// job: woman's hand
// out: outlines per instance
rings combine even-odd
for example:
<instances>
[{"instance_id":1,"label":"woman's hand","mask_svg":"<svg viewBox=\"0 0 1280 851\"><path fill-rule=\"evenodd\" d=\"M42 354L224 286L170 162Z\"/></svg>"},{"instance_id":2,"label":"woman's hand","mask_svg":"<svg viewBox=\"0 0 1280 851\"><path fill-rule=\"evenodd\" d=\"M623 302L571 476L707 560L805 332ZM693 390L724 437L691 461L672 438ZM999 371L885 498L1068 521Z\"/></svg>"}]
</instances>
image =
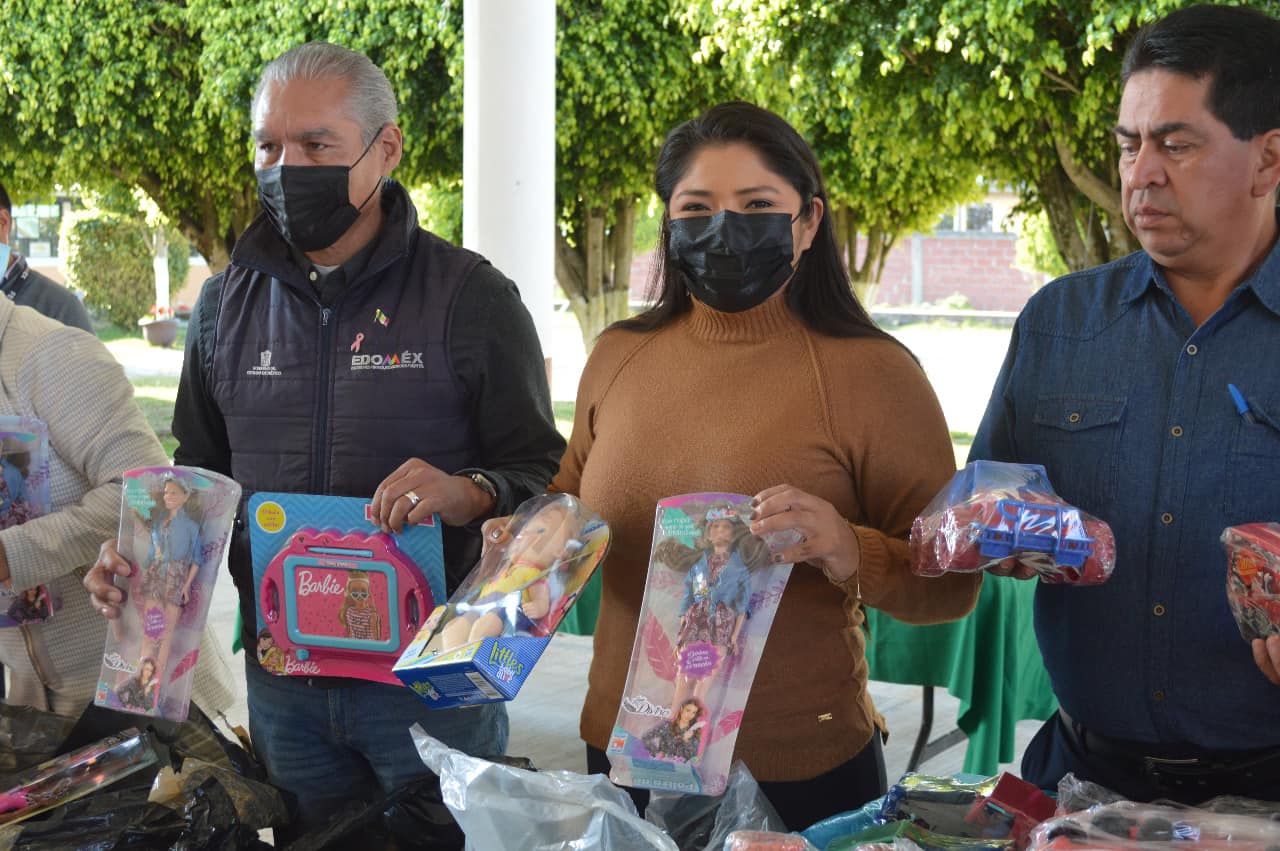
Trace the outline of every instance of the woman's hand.
<instances>
[{"instance_id":1,"label":"woman's hand","mask_svg":"<svg viewBox=\"0 0 1280 851\"><path fill-rule=\"evenodd\" d=\"M131 564L118 554L116 538L103 543L96 562L84 577L83 584L91 597L91 605L109 620L118 618L121 614L121 607L125 598L125 592L114 585L113 576L129 577L132 572Z\"/></svg>"},{"instance_id":2,"label":"woman's hand","mask_svg":"<svg viewBox=\"0 0 1280 851\"><path fill-rule=\"evenodd\" d=\"M808 562L818 567L836 581L845 582L857 573L860 563L860 547L855 534L845 518L827 501L786 484L765 489L754 497L754 520L751 526L752 533L762 537L769 533L793 530L801 536L798 543L773 555L774 563L790 563Z\"/></svg>"}]
</instances>

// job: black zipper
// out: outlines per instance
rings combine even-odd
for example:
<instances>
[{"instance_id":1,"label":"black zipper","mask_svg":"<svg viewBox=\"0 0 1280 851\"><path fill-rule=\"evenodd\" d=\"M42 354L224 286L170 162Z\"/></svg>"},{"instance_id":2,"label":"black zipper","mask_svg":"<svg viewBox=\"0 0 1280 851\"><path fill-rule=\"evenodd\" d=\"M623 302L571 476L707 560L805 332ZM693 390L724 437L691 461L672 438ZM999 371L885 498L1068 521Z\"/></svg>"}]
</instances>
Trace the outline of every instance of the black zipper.
<instances>
[{"instance_id":1,"label":"black zipper","mask_svg":"<svg viewBox=\"0 0 1280 851\"><path fill-rule=\"evenodd\" d=\"M316 412L315 425L313 431L313 463L311 479L312 484L311 491L316 494L325 494L325 446L327 439L327 415L332 378L329 373L332 345L332 328L330 321L333 312L331 308L321 306L319 333L320 344Z\"/></svg>"}]
</instances>

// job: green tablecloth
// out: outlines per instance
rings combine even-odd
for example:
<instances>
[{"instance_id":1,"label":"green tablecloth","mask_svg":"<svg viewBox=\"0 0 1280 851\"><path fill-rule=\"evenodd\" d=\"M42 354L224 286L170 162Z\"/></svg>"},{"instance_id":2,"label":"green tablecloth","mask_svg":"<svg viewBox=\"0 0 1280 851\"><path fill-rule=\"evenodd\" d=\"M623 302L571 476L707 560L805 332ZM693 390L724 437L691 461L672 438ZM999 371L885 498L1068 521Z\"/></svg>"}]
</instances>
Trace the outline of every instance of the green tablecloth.
<instances>
[{"instance_id":1,"label":"green tablecloth","mask_svg":"<svg viewBox=\"0 0 1280 851\"><path fill-rule=\"evenodd\" d=\"M995 774L999 763L1015 759L1015 724L1022 719L1046 720L1058 707L1034 635L1032 623L1032 600L1037 583L987 575L975 611L959 622L923 627L907 625L871 608L866 611L869 634L867 652L871 680L945 688L961 702L956 724L969 738L963 770L982 775Z\"/></svg>"},{"instance_id":2,"label":"green tablecloth","mask_svg":"<svg viewBox=\"0 0 1280 851\"><path fill-rule=\"evenodd\" d=\"M601 571L597 570L583 587L577 600L558 626L557 631L577 635L592 635L597 621L601 595Z\"/></svg>"}]
</instances>

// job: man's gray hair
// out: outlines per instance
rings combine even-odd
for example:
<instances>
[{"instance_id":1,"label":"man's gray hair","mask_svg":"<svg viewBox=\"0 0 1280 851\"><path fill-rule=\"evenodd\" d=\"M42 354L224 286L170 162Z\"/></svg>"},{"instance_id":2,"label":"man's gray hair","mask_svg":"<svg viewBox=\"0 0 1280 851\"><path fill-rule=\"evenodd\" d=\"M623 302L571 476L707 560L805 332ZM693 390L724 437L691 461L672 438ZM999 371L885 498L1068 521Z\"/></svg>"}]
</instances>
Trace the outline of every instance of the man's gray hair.
<instances>
[{"instance_id":1,"label":"man's gray hair","mask_svg":"<svg viewBox=\"0 0 1280 851\"><path fill-rule=\"evenodd\" d=\"M324 42L310 42L295 47L273 60L264 68L253 97L252 114L256 114L258 100L269 83L286 83L298 80L316 80L345 79L349 86L346 107L350 117L360 125L364 142L368 145L382 127L396 122L398 110L393 90L384 73L365 55L338 45Z\"/></svg>"}]
</instances>

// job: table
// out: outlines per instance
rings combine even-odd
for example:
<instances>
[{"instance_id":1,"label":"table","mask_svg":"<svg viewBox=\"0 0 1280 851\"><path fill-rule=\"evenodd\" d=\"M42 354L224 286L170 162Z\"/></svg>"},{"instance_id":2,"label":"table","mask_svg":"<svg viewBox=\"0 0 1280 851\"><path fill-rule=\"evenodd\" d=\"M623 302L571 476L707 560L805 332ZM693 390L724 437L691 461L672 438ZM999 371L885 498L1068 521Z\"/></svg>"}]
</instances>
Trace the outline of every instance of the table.
<instances>
[{"instance_id":1,"label":"table","mask_svg":"<svg viewBox=\"0 0 1280 851\"><path fill-rule=\"evenodd\" d=\"M993 775L1001 762L1011 762L1015 756L1015 726L1023 719L1047 720L1057 707L1032 628L1032 601L1038 582L987 575L974 611L961 621L931 626L910 626L874 609L866 609L867 653L871 680L924 687L921 735L911 762L922 762L932 724L932 688L944 687L961 702L956 725L969 740L964 763L965 772ZM594 629L600 600L600 576L598 572L583 589L580 598L559 626L560 631L589 636Z\"/></svg>"},{"instance_id":2,"label":"table","mask_svg":"<svg viewBox=\"0 0 1280 851\"><path fill-rule=\"evenodd\" d=\"M1032 622L1032 602L1037 582L987 575L974 611L961 621L931 626L908 626L875 609L867 609L867 654L871 680L924 686L927 692L923 714L929 723L932 719L932 687L944 687L961 702L956 725L969 739L963 770L987 776L996 773L999 763L1012 761L1015 755L1015 725L1023 719L1046 720L1058 706L1036 642ZM923 748L923 741L917 740L917 756ZM924 739L929 729L922 729Z\"/></svg>"}]
</instances>

